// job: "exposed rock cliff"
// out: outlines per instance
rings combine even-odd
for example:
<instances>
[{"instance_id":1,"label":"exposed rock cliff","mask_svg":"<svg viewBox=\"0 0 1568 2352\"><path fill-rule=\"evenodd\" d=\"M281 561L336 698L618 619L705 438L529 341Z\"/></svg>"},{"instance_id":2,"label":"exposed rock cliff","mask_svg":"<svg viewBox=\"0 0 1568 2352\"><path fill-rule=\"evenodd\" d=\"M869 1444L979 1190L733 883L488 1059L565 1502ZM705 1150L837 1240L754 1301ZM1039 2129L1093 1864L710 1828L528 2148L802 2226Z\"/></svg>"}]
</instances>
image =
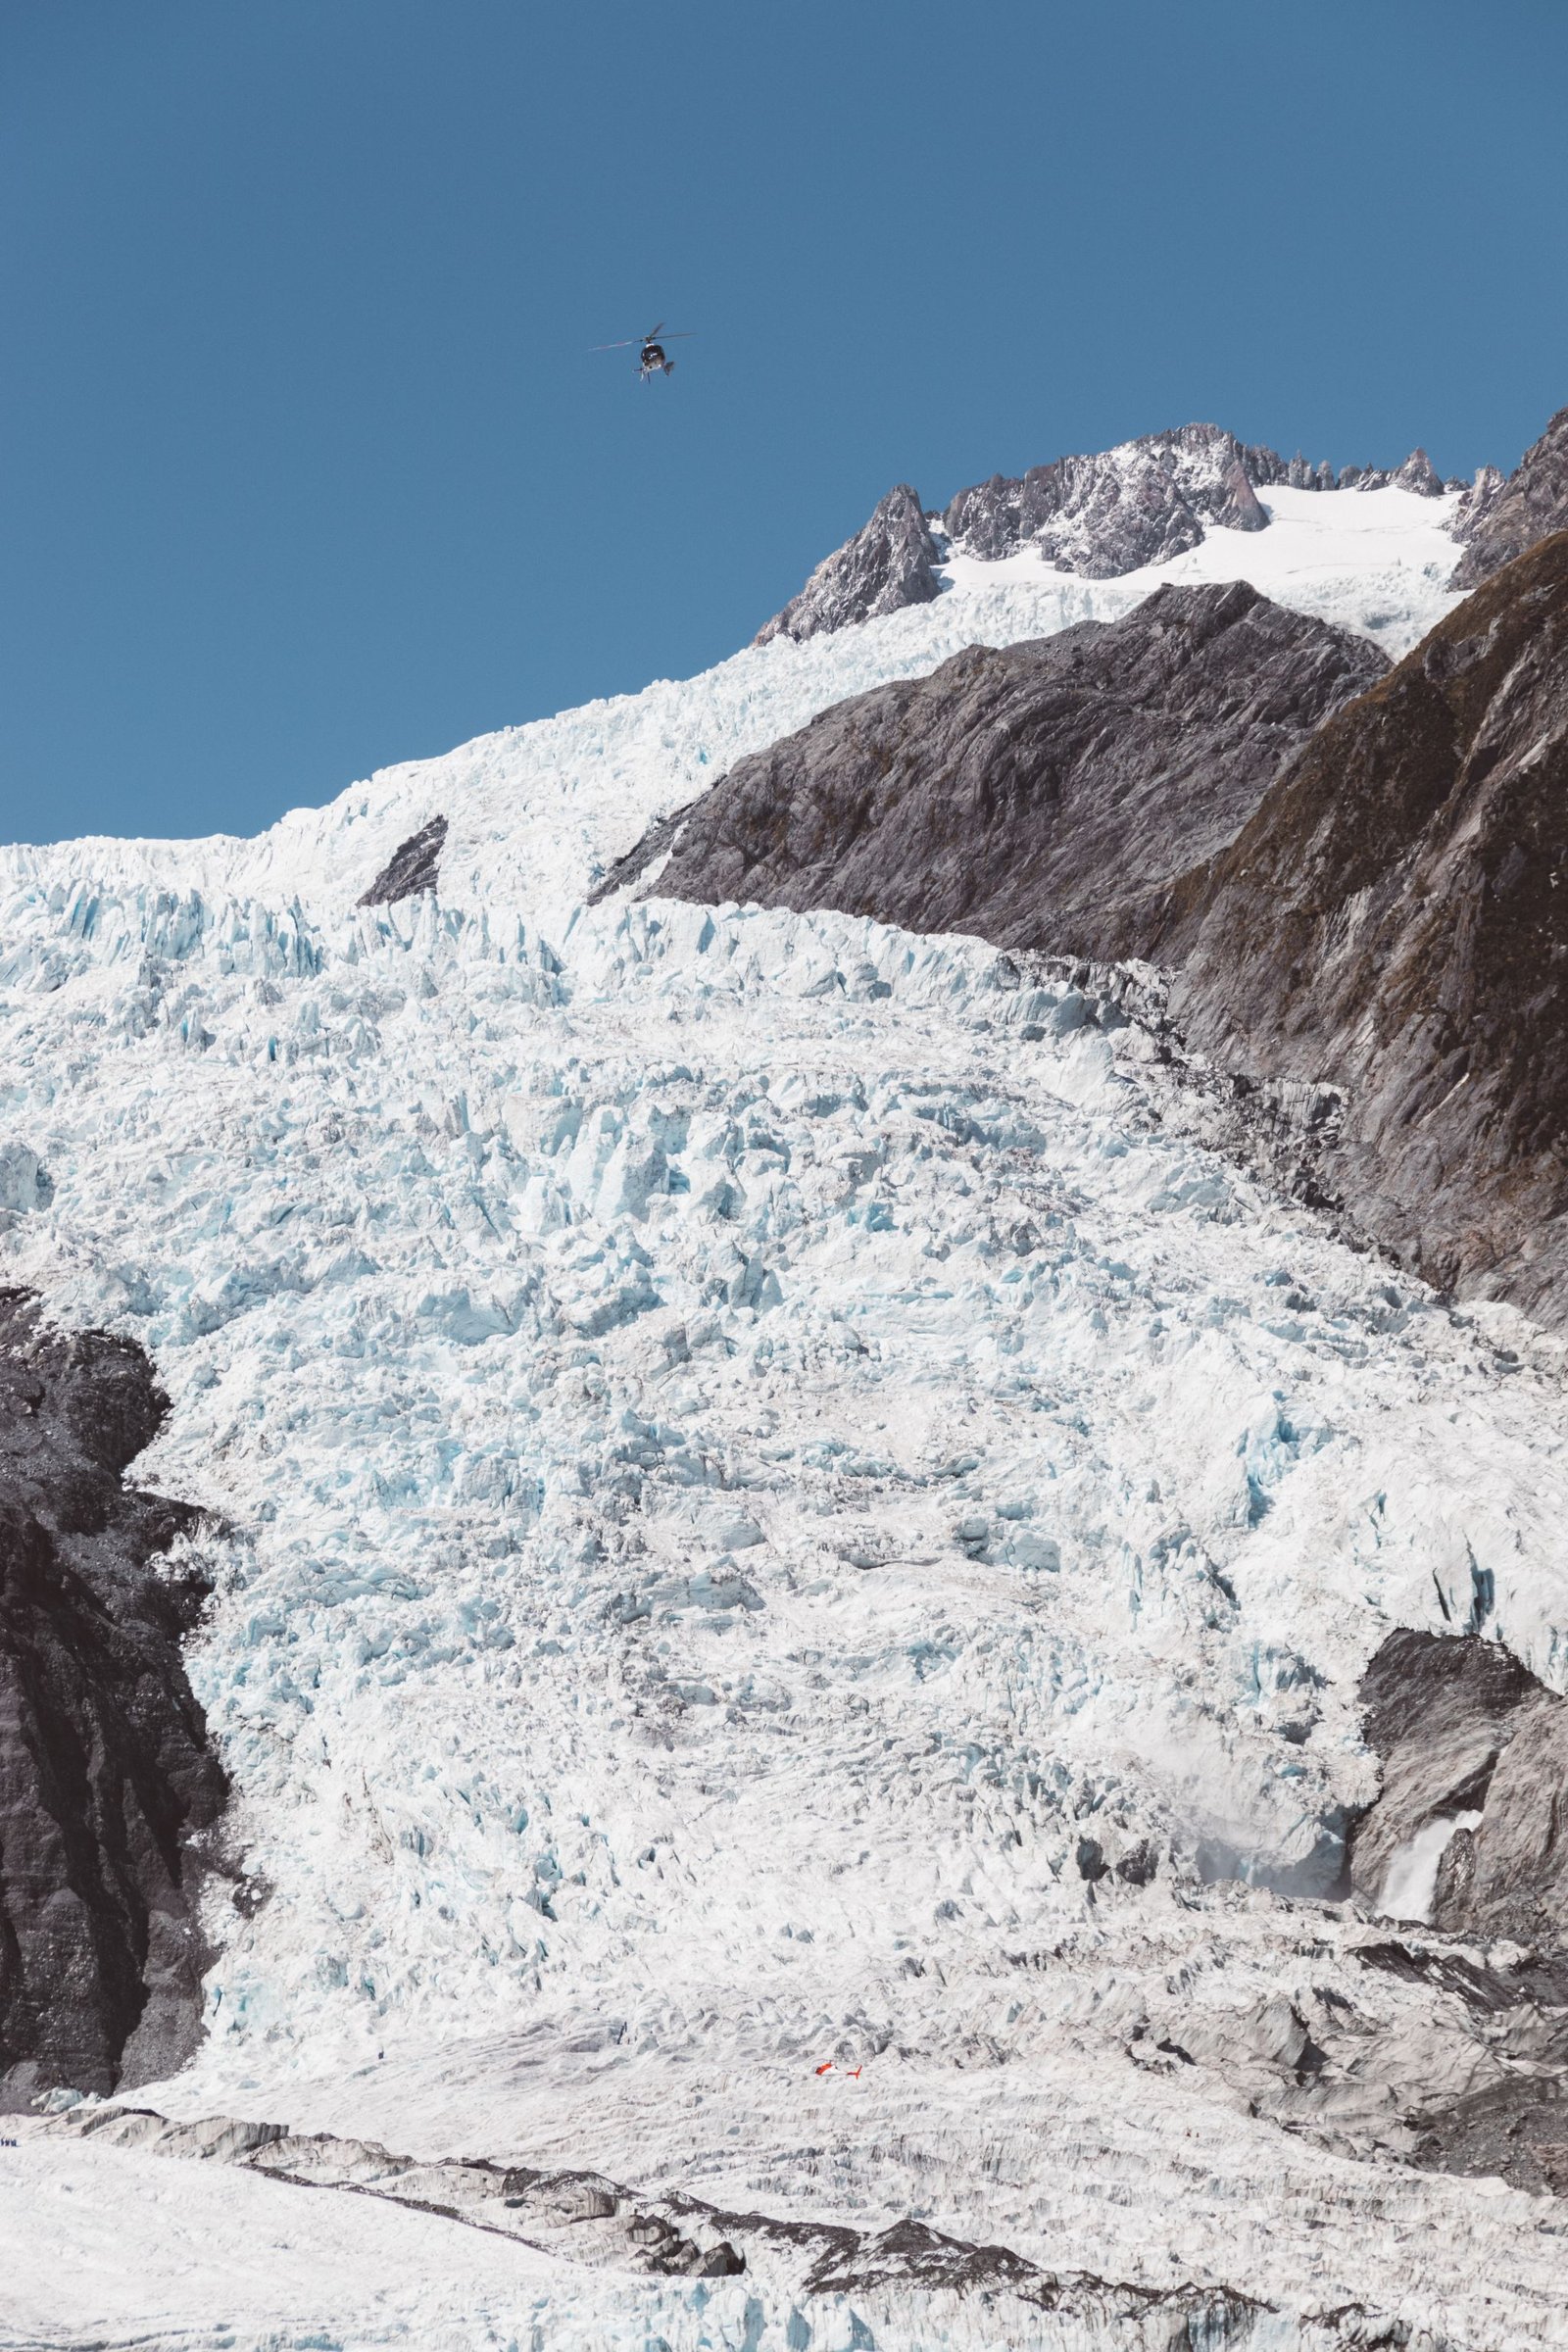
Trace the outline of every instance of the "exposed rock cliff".
<instances>
[{"instance_id":1,"label":"exposed rock cliff","mask_svg":"<svg viewBox=\"0 0 1568 2352\"><path fill-rule=\"evenodd\" d=\"M1500 1755L1513 1738L1523 1711L1542 1698L1568 1713L1505 1647L1478 1638L1440 1638L1409 1629L1391 1635L1366 1669L1361 1688L1367 1743L1383 1758L1383 1790L1351 1840L1351 1880L1356 1894L1372 1907L1392 1907L1387 1899L1392 1866L1413 1840L1434 1827L1457 1837L1459 1816L1482 1810ZM1461 1930L1472 1923L1451 1900L1446 1924ZM1435 1889L1443 1846L1435 1839L1430 1859Z\"/></svg>"},{"instance_id":2,"label":"exposed rock cliff","mask_svg":"<svg viewBox=\"0 0 1568 2352\"><path fill-rule=\"evenodd\" d=\"M192 1837L216 1821L225 1790L178 1647L207 1592L201 1578L163 1557L196 1516L188 1506L123 1486L121 1471L154 1437L167 1406L146 1357L131 1344L101 1333L56 1334L41 1325L35 1300L16 1290L0 1292L0 2108L19 2106L53 2082L100 2092L165 2073L186 2056L199 2032L203 1957L195 1922Z\"/></svg>"},{"instance_id":3,"label":"exposed rock cliff","mask_svg":"<svg viewBox=\"0 0 1568 2352\"><path fill-rule=\"evenodd\" d=\"M1001 650L970 648L922 680L893 684L838 707L766 752L741 761L704 800L652 832L607 879L605 891L622 886L670 850L655 886L664 895L865 912L924 930L971 930L1004 944L1102 956L1152 953L1164 926L1163 894L1173 879L1231 841L1282 764L1326 715L1384 673L1384 657L1366 641L1273 605L1245 583L1160 590L1125 618Z\"/></svg>"},{"instance_id":4,"label":"exposed rock cliff","mask_svg":"<svg viewBox=\"0 0 1568 2352\"><path fill-rule=\"evenodd\" d=\"M813 635L933 600L938 592L935 570L939 553L913 488L901 483L885 496L862 530L815 568L804 590L759 632L755 642L760 646L781 635L801 642Z\"/></svg>"},{"instance_id":5,"label":"exposed rock cliff","mask_svg":"<svg viewBox=\"0 0 1568 2352\"><path fill-rule=\"evenodd\" d=\"M1568 1314L1568 532L1509 564L1449 616L1375 689L1326 722L1210 871L1190 877L1170 948L1193 947L1170 1002L1190 1040L1258 1076L1327 1082L1347 1090L1347 1115L1335 1155L1338 1181L1367 1230L1439 1286L1507 1298L1554 1322Z\"/></svg>"},{"instance_id":6,"label":"exposed rock cliff","mask_svg":"<svg viewBox=\"0 0 1568 2352\"><path fill-rule=\"evenodd\" d=\"M1354 1890L1370 1905L1386 1902L1391 1863L1425 1832L1430 1838L1427 1912L1436 1928L1478 1941L1504 1938L1554 1953L1559 2003L1568 1990L1568 1838L1564 1835L1565 1790L1568 1787L1568 1702L1541 1683L1503 1645L1474 1637L1445 1637L1404 1629L1392 1635L1368 1665L1362 1685L1366 1739L1384 1760L1383 1791L1357 1829L1351 1846Z\"/></svg>"},{"instance_id":7,"label":"exposed rock cliff","mask_svg":"<svg viewBox=\"0 0 1568 2352\"><path fill-rule=\"evenodd\" d=\"M1568 529L1568 411L1566 407L1553 416L1540 440L1527 451L1518 468L1504 483L1493 468L1484 468L1458 518L1455 534L1468 542L1454 573L1454 587L1472 588L1551 533Z\"/></svg>"}]
</instances>

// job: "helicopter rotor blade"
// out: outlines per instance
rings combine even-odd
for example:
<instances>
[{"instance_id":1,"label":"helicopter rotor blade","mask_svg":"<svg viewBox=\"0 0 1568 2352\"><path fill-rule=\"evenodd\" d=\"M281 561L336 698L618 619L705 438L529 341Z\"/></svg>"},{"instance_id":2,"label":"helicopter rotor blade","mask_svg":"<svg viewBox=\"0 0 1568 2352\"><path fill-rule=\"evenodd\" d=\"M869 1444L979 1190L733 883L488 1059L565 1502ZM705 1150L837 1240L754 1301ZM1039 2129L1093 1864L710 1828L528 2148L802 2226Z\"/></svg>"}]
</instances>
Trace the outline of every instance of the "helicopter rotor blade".
<instances>
[{"instance_id":1,"label":"helicopter rotor blade","mask_svg":"<svg viewBox=\"0 0 1568 2352\"><path fill-rule=\"evenodd\" d=\"M695 330L678 331L668 335L660 327L645 335L587 348L593 354L627 349L641 349L652 343L682 339L694 339Z\"/></svg>"}]
</instances>

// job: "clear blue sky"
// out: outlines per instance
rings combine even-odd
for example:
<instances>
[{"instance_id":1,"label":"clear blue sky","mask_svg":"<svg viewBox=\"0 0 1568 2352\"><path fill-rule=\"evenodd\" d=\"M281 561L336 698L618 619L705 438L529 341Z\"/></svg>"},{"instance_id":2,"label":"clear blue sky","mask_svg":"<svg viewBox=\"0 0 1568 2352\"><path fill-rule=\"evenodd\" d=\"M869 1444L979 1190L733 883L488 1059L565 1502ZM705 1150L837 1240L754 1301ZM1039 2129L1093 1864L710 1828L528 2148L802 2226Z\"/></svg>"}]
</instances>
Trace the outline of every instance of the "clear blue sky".
<instances>
[{"instance_id":1,"label":"clear blue sky","mask_svg":"<svg viewBox=\"0 0 1568 2352\"><path fill-rule=\"evenodd\" d=\"M0 0L0 837L252 829L386 762L719 659L742 643L900 477L936 505L966 482L1198 416L1334 463L1397 461L1419 439L1446 472L1513 462L1568 394L1568 5L1547 0ZM643 391L626 362L585 348L663 318L693 331L672 379Z\"/></svg>"}]
</instances>

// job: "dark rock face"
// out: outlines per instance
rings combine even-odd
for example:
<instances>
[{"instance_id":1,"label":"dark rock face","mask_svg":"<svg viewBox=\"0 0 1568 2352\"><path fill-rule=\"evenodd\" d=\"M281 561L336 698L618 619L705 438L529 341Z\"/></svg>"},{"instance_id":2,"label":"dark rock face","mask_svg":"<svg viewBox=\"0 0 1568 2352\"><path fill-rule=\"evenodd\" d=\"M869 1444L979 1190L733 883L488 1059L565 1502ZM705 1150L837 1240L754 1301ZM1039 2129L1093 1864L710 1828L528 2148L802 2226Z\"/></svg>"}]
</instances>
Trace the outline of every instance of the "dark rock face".
<instances>
[{"instance_id":1,"label":"dark rock face","mask_svg":"<svg viewBox=\"0 0 1568 2352\"><path fill-rule=\"evenodd\" d=\"M938 592L935 570L939 553L913 488L902 483L885 496L862 530L815 568L806 586L754 639L759 646L783 635L796 641L935 599Z\"/></svg>"},{"instance_id":2,"label":"dark rock face","mask_svg":"<svg viewBox=\"0 0 1568 2352\"><path fill-rule=\"evenodd\" d=\"M1493 468L1484 469L1458 517L1457 534L1468 543L1450 582L1456 588L1474 588L1548 535L1568 529L1568 407L1554 415L1542 438L1528 450L1514 473L1503 483Z\"/></svg>"},{"instance_id":3,"label":"dark rock face","mask_svg":"<svg viewBox=\"0 0 1568 2352\"><path fill-rule=\"evenodd\" d=\"M1554 1694L1541 1690L1519 1710L1487 1789L1481 1823L1457 1833L1443 1857L1433 1917L1439 1927L1552 1945L1568 1943L1568 1705Z\"/></svg>"},{"instance_id":4,"label":"dark rock face","mask_svg":"<svg viewBox=\"0 0 1568 2352\"><path fill-rule=\"evenodd\" d=\"M1172 880L1233 839L1284 762L1324 716L1383 674L1386 660L1371 644L1281 609L1242 584L1161 589L1127 617L998 651L970 648L926 678L881 688L823 713L800 733L741 762L700 802L654 830L607 879L602 892L622 887L673 844L658 892L710 903L729 899L801 908L829 906L924 930L968 930L1007 945L1102 956L1154 953L1167 922Z\"/></svg>"},{"instance_id":5,"label":"dark rock face","mask_svg":"<svg viewBox=\"0 0 1568 2352\"><path fill-rule=\"evenodd\" d=\"M1111 577L1174 557L1200 543L1209 524L1250 531L1266 527L1267 517L1255 495L1238 441L1214 425L1197 424L1141 438L1100 455L1064 458L1010 481L999 476L955 498L942 520L956 551L994 560L1031 545L1054 568L1096 578Z\"/></svg>"},{"instance_id":6,"label":"dark rock face","mask_svg":"<svg viewBox=\"0 0 1568 2352\"><path fill-rule=\"evenodd\" d=\"M378 875L357 902L362 906L391 904L437 888L440 858L448 829L448 818L439 813L398 847Z\"/></svg>"},{"instance_id":7,"label":"dark rock face","mask_svg":"<svg viewBox=\"0 0 1568 2352\"><path fill-rule=\"evenodd\" d=\"M1171 988L1171 1011L1190 1041L1256 1077L1329 1083L1346 1092L1346 1118L1330 1157L1335 1185L1369 1233L1438 1286L1507 1298L1552 1323L1568 1317L1568 532L1511 564L1451 614L1381 683L1329 720L1275 784L1225 855L1179 886L1161 952L1186 965Z\"/></svg>"},{"instance_id":8,"label":"dark rock face","mask_svg":"<svg viewBox=\"0 0 1568 2352\"><path fill-rule=\"evenodd\" d=\"M1357 1826L1349 1850L1353 1892L1375 1908L1381 1901L1392 1861L1427 1825L1483 1807L1499 1757L1513 1736L1520 1710L1544 1693L1542 1685L1501 1645L1475 1638L1443 1638L1402 1629L1391 1635L1369 1664L1361 1685L1365 1738L1384 1762L1380 1798Z\"/></svg>"},{"instance_id":9,"label":"dark rock face","mask_svg":"<svg viewBox=\"0 0 1568 2352\"><path fill-rule=\"evenodd\" d=\"M1568 2078L1562 2071L1568 2059L1568 2014L1528 2012L1532 2029L1527 2046L1520 2035L1515 2046L1532 2071L1501 2082L1494 2082L1460 2099L1415 2111L1410 2120L1417 2132L1410 2157L1418 2166L1484 2180L1502 2179L1530 2192L1568 2196Z\"/></svg>"},{"instance_id":10,"label":"dark rock face","mask_svg":"<svg viewBox=\"0 0 1568 2352\"><path fill-rule=\"evenodd\" d=\"M1548 1690L1502 1646L1472 1636L1444 1637L1403 1630L1391 1635L1367 1667L1361 1689L1366 1739L1384 1760L1380 1797L1358 1824L1351 1845L1351 1885L1364 1901L1379 1902L1393 1858L1429 1825L1449 1823L1462 1814L1480 1814L1473 1827L1455 1827L1438 1865L1432 1919L1437 1927L1452 1935L1556 1947L1568 1943L1568 1704ZM1568 1954L1552 1973L1521 1997L1568 2005Z\"/></svg>"},{"instance_id":11,"label":"dark rock face","mask_svg":"<svg viewBox=\"0 0 1568 2352\"><path fill-rule=\"evenodd\" d=\"M203 1955L195 1923L195 1837L217 1821L226 1790L180 1659L180 1640L195 1621L208 1587L191 1573L172 1574L162 1556L197 1514L188 1506L122 1485L121 1471L150 1442L168 1408L146 1357L133 1345L102 1333L62 1335L44 1329L32 1297L0 1291L0 2108L17 2107L55 2082L102 2092L167 2072L188 2053L200 2029Z\"/></svg>"}]
</instances>

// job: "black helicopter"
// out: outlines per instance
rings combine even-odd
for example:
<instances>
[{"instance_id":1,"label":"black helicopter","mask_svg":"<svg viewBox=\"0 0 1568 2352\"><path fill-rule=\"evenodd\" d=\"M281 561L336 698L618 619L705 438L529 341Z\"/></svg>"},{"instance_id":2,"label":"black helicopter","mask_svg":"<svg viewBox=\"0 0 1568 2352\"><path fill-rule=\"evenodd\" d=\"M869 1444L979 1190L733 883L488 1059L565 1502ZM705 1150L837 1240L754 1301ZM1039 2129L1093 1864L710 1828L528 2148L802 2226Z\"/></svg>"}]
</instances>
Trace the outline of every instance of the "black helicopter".
<instances>
[{"instance_id":1,"label":"black helicopter","mask_svg":"<svg viewBox=\"0 0 1568 2352\"><path fill-rule=\"evenodd\" d=\"M591 348L597 352L639 348L638 373L641 380L647 382L659 371L667 376L672 370L675 363L665 355L664 341L678 339L693 339L691 333L666 335L662 321L642 337Z\"/></svg>"}]
</instances>

